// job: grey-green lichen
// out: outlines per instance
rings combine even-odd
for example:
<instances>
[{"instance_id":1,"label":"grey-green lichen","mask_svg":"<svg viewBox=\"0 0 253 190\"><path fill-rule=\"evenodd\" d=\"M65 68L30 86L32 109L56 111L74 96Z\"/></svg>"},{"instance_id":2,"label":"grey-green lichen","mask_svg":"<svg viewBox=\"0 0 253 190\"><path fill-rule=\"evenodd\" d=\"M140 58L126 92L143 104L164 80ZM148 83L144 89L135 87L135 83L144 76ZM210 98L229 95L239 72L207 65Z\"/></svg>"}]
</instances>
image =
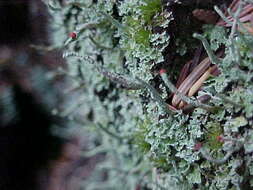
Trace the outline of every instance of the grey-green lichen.
<instances>
[{"instance_id":1,"label":"grey-green lichen","mask_svg":"<svg viewBox=\"0 0 253 190\"><path fill-rule=\"evenodd\" d=\"M180 111L171 115L166 113L154 96L144 89L134 91L125 89L115 81L110 81L97 71L96 65L99 65L111 72L127 76L138 83L138 79L153 85L158 73L153 72L153 68L164 61L163 52L170 42L170 37L166 29L173 19L173 13L164 8L161 0L101 1L82 0L68 1L62 5L56 1L50 1L52 39L55 47L61 48L64 52L68 66L67 70L62 68L58 71L69 76L70 84L69 92L75 97L66 110L60 111L60 115L67 117L80 125L91 134L90 151L84 153L87 157L101 153L105 155L104 161L98 164L92 176L82 182L84 189L135 189L140 186L152 189L206 189L217 190L248 189L253 188L253 181L246 180L253 177L252 145L253 129L253 87L253 63L253 37L249 34L237 31L231 38L230 29L208 25L203 28L203 35L210 43L210 51L215 51L223 48L224 56L217 65L222 74L208 79L198 95L208 94L212 97L209 105L216 106L215 111L209 112L201 108L196 108L191 114L185 115ZM162 83L156 89L164 99L168 96L166 88ZM67 34L73 31L77 33L77 39L70 39ZM183 55L187 49L180 41L181 49L178 53ZM197 142L202 144L201 150L196 149ZM101 176L101 172L107 173L106 180ZM160 32L154 32L154 27L160 27ZM208 153L203 156L202 151Z\"/></svg>"}]
</instances>

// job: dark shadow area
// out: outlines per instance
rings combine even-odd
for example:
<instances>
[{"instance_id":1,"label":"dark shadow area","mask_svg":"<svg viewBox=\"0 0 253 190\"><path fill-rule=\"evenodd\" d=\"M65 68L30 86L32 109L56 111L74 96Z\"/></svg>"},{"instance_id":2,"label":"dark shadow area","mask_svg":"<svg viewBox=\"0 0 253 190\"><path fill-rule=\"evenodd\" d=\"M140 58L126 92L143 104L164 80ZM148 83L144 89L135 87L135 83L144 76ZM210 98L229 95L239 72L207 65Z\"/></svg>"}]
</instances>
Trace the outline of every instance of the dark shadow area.
<instances>
[{"instance_id":1,"label":"dark shadow area","mask_svg":"<svg viewBox=\"0 0 253 190\"><path fill-rule=\"evenodd\" d=\"M46 25L47 17L45 7L41 1L17 0L1 0L0 3L0 95L0 190L35 190L39 188L38 184L47 183L47 179L43 182L39 182L39 178L41 171L46 171L49 167L49 162L59 157L64 140L51 134L52 126L62 126L63 121L51 115L50 105L46 105L47 100L44 100L47 95L39 93L45 86L49 86L50 93L56 93L53 85L41 77L33 77L36 68L36 74L43 76L48 69L48 65L53 61L51 56L43 55L35 50L30 48L30 44L40 44L44 45L48 42ZM56 98L53 103L57 104ZM46 187L46 184L41 185ZM56 95L51 97L58 97Z\"/></svg>"}]
</instances>

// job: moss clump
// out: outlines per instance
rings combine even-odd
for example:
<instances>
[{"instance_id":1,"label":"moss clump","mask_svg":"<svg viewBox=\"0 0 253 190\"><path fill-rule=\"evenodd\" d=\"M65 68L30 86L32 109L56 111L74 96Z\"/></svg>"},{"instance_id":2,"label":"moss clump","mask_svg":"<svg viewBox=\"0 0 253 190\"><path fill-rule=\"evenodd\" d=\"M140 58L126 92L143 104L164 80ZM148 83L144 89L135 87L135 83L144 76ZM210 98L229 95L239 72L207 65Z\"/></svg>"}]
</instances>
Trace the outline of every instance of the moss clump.
<instances>
[{"instance_id":1,"label":"moss clump","mask_svg":"<svg viewBox=\"0 0 253 190\"><path fill-rule=\"evenodd\" d=\"M161 0L145 0L145 5L141 6L140 7L140 8L142 15L142 19L146 22L144 23L150 24L152 23L152 19L157 13L161 12L162 8L162 5Z\"/></svg>"},{"instance_id":2,"label":"moss clump","mask_svg":"<svg viewBox=\"0 0 253 190\"><path fill-rule=\"evenodd\" d=\"M206 136L206 145L212 150L217 150L221 148L222 146L222 142L219 141L218 138L222 133L222 129L219 123L211 122L210 121L207 125L208 132L207 132L205 136Z\"/></svg>"},{"instance_id":3,"label":"moss clump","mask_svg":"<svg viewBox=\"0 0 253 190\"><path fill-rule=\"evenodd\" d=\"M127 16L127 20L126 22L129 28L131 28L132 33L131 38L138 44L142 45L147 48L150 46L150 39L151 31L147 29L141 24L141 20L138 20L133 18L129 16L128 18Z\"/></svg>"},{"instance_id":4,"label":"moss clump","mask_svg":"<svg viewBox=\"0 0 253 190\"><path fill-rule=\"evenodd\" d=\"M140 151L140 152L145 154L150 151L151 146L145 139L148 133L148 125L152 124L150 123L152 122L148 119L147 119L143 121L140 121L138 127L137 125L137 129L134 135L133 145L134 143L137 147L138 151Z\"/></svg>"},{"instance_id":5,"label":"moss clump","mask_svg":"<svg viewBox=\"0 0 253 190\"><path fill-rule=\"evenodd\" d=\"M137 43L140 44L145 45L143 46L148 47L150 44L149 37L151 34L152 33L148 30L146 30L142 28L140 29L135 33L134 38Z\"/></svg>"},{"instance_id":6,"label":"moss clump","mask_svg":"<svg viewBox=\"0 0 253 190\"><path fill-rule=\"evenodd\" d=\"M151 158L150 160L156 168L163 169L161 170L166 171L168 170L170 165L169 165L167 160L165 156L164 157L160 156L162 157L155 158Z\"/></svg>"}]
</instances>

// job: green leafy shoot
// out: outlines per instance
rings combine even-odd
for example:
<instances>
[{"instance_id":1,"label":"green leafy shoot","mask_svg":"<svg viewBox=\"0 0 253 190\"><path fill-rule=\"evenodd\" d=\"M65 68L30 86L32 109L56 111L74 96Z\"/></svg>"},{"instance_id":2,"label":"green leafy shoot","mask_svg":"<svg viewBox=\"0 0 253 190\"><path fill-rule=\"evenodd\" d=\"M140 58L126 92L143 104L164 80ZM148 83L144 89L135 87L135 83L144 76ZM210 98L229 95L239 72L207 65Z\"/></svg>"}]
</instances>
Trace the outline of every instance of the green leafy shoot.
<instances>
[{"instance_id":1,"label":"green leafy shoot","mask_svg":"<svg viewBox=\"0 0 253 190\"><path fill-rule=\"evenodd\" d=\"M146 5L140 6L141 14L142 12L142 17L145 22L145 23L150 24L152 23L152 19L157 13L161 12L162 8L162 4L161 0L145 0Z\"/></svg>"}]
</instances>

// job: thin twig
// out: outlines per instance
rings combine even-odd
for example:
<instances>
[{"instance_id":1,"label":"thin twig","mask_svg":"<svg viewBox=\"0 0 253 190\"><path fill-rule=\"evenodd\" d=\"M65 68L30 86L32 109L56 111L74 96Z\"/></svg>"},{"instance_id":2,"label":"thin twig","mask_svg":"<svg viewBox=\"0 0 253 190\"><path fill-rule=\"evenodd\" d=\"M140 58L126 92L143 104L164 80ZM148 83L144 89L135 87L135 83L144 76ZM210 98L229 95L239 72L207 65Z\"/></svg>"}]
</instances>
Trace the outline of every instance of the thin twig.
<instances>
[{"instance_id":1,"label":"thin twig","mask_svg":"<svg viewBox=\"0 0 253 190\"><path fill-rule=\"evenodd\" d=\"M212 158L210 154L203 150L205 149L201 148L200 151L200 152L202 156L203 157L207 160L216 164L224 164L231 156L234 152L235 151L230 151L226 153L226 154L222 159L218 159Z\"/></svg>"},{"instance_id":2,"label":"thin twig","mask_svg":"<svg viewBox=\"0 0 253 190\"><path fill-rule=\"evenodd\" d=\"M107 20L111 22L111 24L120 30L124 33L129 34L129 28L118 21L112 17L112 16L105 12L101 11L98 12L98 13L104 16Z\"/></svg>"},{"instance_id":3,"label":"thin twig","mask_svg":"<svg viewBox=\"0 0 253 190\"><path fill-rule=\"evenodd\" d=\"M239 6L237 10L234 15L229 9L228 11L229 13L233 18L234 19L230 34L229 39L231 43L231 56L234 57L235 57L235 61L238 63L242 62L241 61L241 58L240 53L238 49L235 44L233 39L236 31L237 29L237 25L239 25L239 16L242 9L242 4L243 3L239 2Z\"/></svg>"},{"instance_id":4,"label":"thin twig","mask_svg":"<svg viewBox=\"0 0 253 190\"><path fill-rule=\"evenodd\" d=\"M232 155L234 153L238 151L243 147L243 143L239 142L234 142L235 144L234 143L234 148L228 151L223 158L219 159L212 158L210 154L209 152L208 154L208 152L203 149L205 148L200 148L200 152L203 158L205 158L207 160L216 164L224 164Z\"/></svg>"},{"instance_id":5,"label":"thin twig","mask_svg":"<svg viewBox=\"0 0 253 190\"><path fill-rule=\"evenodd\" d=\"M218 7L219 6L214 6L215 11L219 14L219 15L225 22L226 23L230 25L231 25L234 23L230 21L223 13Z\"/></svg>"},{"instance_id":6,"label":"thin twig","mask_svg":"<svg viewBox=\"0 0 253 190\"><path fill-rule=\"evenodd\" d=\"M171 92L175 94L181 99L187 103L193 105L195 107L199 107L208 111L212 111L213 109L213 107L202 103L196 100L194 100L186 96L180 92L178 90L174 85L170 82L166 73L161 73L161 76L165 84L169 89Z\"/></svg>"},{"instance_id":7,"label":"thin twig","mask_svg":"<svg viewBox=\"0 0 253 190\"><path fill-rule=\"evenodd\" d=\"M223 100L223 101L232 105L236 107L240 107L240 108L244 107L244 106L235 102L234 102L225 96L225 95L217 93L216 96Z\"/></svg>"},{"instance_id":8,"label":"thin twig","mask_svg":"<svg viewBox=\"0 0 253 190\"><path fill-rule=\"evenodd\" d=\"M111 72L107 70L101 66L96 65L98 72L111 81L117 83L121 85L125 88L129 90L138 90L143 88L143 86L137 81L127 76L126 76L112 72Z\"/></svg>"},{"instance_id":9,"label":"thin twig","mask_svg":"<svg viewBox=\"0 0 253 190\"><path fill-rule=\"evenodd\" d=\"M194 32L193 37L199 39L201 42L202 40L202 43L208 55L211 62L211 63L219 65L221 62L221 61L218 57L217 58L214 54L209 44L205 38L202 35L195 33Z\"/></svg>"},{"instance_id":10,"label":"thin twig","mask_svg":"<svg viewBox=\"0 0 253 190\"><path fill-rule=\"evenodd\" d=\"M72 56L76 57L82 61L88 62L89 64L93 64L96 68L98 72L111 81L117 83L121 85L125 88L131 90L138 90L143 88L143 86L138 83L139 82L127 76L121 75L123 74L119 74L112 72L108 71L100 65L93 60L90 56L82 56L77 53L73 52L67 52L66 54L65 52L63 56L64 58Z\"/></svg>"},{"instance_id":11,"label":"thin twig","mask_svg":"<svg viewBox=\"0 0 253 190\"><path fill-rule=\"evenodd\" d=\"M99 44L93 37L89 36L89 38L94 45L98 47L97 48L103 49L106 50L111 50L114 48L110 47L109 47Z\"/></svg>"},{"instance_id":12,"label":"thin twig","mask_svg":"<svg viewBox=\"0 0 253 190\"><path fill-rule=\"evenodd\" d=\"M142 80L138 78L136 79L141 83L144 88L148 89L153 96L153 97L163 109L166 112L170 114L174 114L178 112L174 110L170 110L168 105L161 97L155 88L149 84Z\"/></svg>"},{"instance_id":13,"label":"thin twig","mask_svg":"<svg viewBox=\"0 0 253 190\"><path fill-rule=\"evenodd\" d=\"M198 79L198 78L202 76L209 67L211 63L208 57L201 61L201 63L197 65L194 69L186 78L178 88L178 91L184 95L186 95L189 90L192 86ZM174 95L172 100L172 104L173 106L177 106L179 104L181 100L178 96Z\"/></svg>"},{"instance_id":14,"label":"thin twig","mask_svg":"<svg viewBox=\"0 0 253 190\"><path fill-rule=\"evenodd\" d=\"M96 68L98 72L111 81L119 84L123 86L124 88L132 90L147 89L150 91L153 96L154 100L158 102L158 103L166 113L170 114L174 114L178 112L177 111L169 109L169 107L167 103L162 99L160 95L155 88L150 85L146 82L138 78L135 79L130 77L131 76L125 76L121 74L114 73L107 70L103 67L94 61L91 57L87 56L81 56L77 53L73 52L69 52L64 54L64 57L73 56L77 57L78 58L83 61L89 62L87 63L93 64Z\"/></svg>"},{"instance_id":15,"label":"thin twig","mask_svg":"<svg viewBox=\"0 0 253 190\"><path fill-rule=\"evenodd\" d=\"M76 28L76 32L78 33L82 31L88 29L95 28L101 23L97 23L93 22L95 23L85 23L77 26Z\"/></svg>"}]
</instances>

